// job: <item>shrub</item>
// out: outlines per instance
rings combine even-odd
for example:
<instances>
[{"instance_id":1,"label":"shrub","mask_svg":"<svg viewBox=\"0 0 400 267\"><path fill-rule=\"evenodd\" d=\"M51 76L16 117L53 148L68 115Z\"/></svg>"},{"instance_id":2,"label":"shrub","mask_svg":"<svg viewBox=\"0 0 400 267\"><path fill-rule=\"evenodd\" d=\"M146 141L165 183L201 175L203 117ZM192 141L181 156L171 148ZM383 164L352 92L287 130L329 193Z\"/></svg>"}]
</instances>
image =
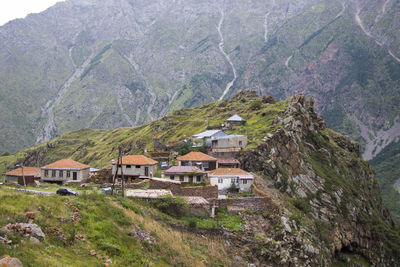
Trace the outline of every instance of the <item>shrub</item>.
<instances>
[{"instance_id":1,"label":"shrub","mask_svg":"<svg viewBox=\"0 0 400 267\"><path fill-rule=\"evenodd\" d=\"M196 220L192 219L193 220L190 220L188 225L190 229L195 229L197 227L197 223Z\"/></svg>"},{"instance_id":2,"label":"shrub","mask_svg":"<svg viewBox=\"0 0 400 267\"><path fill-rule=\"evenodd\" d=\"M9 156L11 154L7 151L6 151L0 156Z\"/></svg>"},{"instance_id":3,"label":"shrub","mask_svg":"<svg viewBox=\"0 0 400 267\"><path fill-rule=\"evenodd\" d=\"M180 218L184 215L185 211L188 207L188 204L183 198L179 197L174 198L171 196L165 196L154 201L154 206L162 212L174 217Z\"/></svg>"},{"instance_id":4,"label":"shrub","mask_svg":"<svg viewBox=\"0 0 400 267\"><path fill-rule=\"evenodd\" d=\"M256 100L252 102L250 106L251 108L251 109L255 110L259 110L261 108L262 104L261 100Z\"/></svg>"}]
</instances>

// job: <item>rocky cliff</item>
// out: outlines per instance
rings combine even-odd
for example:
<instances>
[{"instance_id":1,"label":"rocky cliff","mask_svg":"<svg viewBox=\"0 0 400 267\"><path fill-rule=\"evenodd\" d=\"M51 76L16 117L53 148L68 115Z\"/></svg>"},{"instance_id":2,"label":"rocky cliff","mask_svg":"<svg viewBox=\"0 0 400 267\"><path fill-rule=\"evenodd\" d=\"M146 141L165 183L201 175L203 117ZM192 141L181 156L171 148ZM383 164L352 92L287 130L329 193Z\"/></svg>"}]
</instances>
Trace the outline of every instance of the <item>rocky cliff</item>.
<instances>
[{"instance_id":1,"label":"rocky cliff","mask_svg":"<svg viewBox=\"0 0 400 267\"><path fill-rule=\"evenodd\" d=\"M349 261L362 259L375 266L393 266L398 263L399 233L389 213L383 206L378 183L374 172L369 164L360 158L360 146L349 139L326 128L324 121L315 113L313 100L298 94L290 99L290 105L286 110L284 116L276 119L279 129L255 149L247 151L240 159L246 169L259 172L265 179L260 184L268 185L265 191L269 192L275 188L282 194L277 199L293 205L284 205L286 209L281 220L286 232L281 240L292 245L285 248L284 253L273 255L269 252L261 255L280 259L275 262L287 264L296 264L329 265L336 261ZM264 240L266 244L281 247L276 242L277 237L273 235L273 239ZM260 249L253 253L257 254L264 250ZM307 241L314 246L307 247Z\"/></svg>"}]
</instances>

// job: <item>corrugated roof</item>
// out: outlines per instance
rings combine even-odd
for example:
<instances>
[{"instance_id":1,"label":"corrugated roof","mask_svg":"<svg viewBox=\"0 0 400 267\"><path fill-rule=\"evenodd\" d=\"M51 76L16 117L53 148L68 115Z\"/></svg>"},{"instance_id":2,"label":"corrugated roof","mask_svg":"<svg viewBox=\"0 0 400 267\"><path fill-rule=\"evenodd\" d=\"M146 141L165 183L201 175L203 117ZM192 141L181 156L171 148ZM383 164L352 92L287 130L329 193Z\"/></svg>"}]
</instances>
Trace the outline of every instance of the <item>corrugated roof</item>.
<instances>
[{"instance_id":1,"label":"corrugated roof","mask_svg":"<svg viewBox=\"0 0 400 267\"><path fill-rule=\"evenodd\" d=\"M217 159L218 163L225 164L240 164L240 163L237 159L231 158L219 158Z\"/></svg>"},{"instance_id":2,"label":"corrugated roof","mask_svg":"<svg viewBox=\"0 0 400 267\"><path fill-rule=\"evenodd\" d=\"M221 130L208 130L194 135L191 137L196 138L201 138L210 137L217 133L221 132L225 133Z\"/></svg>"},{"instance_id":3,"label":"corrugated roof","mask_svg":"<svg viewBox=\"0 0 400 267\"><path fill-rule=\"evenodd\" d=\"M127 156L123 156L122 159L122 164L127 165L154 165L158 163L158 162L150 158L146 157L142 155L129 155ZM117 164L117 160L115 160L111 163L114 165Z\"/></svg>"},{"instance_id":4,"label":"corrugated roof","mask_svg":"<svg viewBox=\"0 0 400 267\"><path fill-rule=\"evenodd\" d=\"M127 190L126 192L126 196L135 197L140 198L153 199L169 195L172 196L172 194L170 190L160 189L136 189L132 190Z\"/></svg>"},{"instance_id":5,"label":"corrugated roof","mask_svg":"<svg viewBox=\"0 0 400 267\"><path fill-rule=\"evenodd\" d=\"M177 184L181 184L181 182L179 181L172 180L165 178L156 178L154 177L149 179L152 180L163 182Z\"/></svg>"},{"instance_id":6,"label":"corrugated roof","mask_svg":"<svg viewBox=\"0 0 400 267\"><path fill-rule=\"evenodd\" d=\"M237 176L240 178L244 178L253 179L254 177L252 174L245 171L239 168L219 168L208 172L210 176Z\"/></svg>"},{"instance_id":7,"label":"corrugated roof","mask_svg":"<svg viewBox=\"0 0 400 267\"><path fill-rule=\"evenodd\" d=\"M208 155L205 154L201 152L191 152L187 154L179 157L177 157L178 162L179 161L216 161L217 159Z\"/></svg>"},{"instance_id":8,"label":"corrugated roof","mask_svg":"<svg viewBox=\"0 0 400 267\"><path fill-rule=\"evenodd\" d=\"M166 174L170 174L185 173L206 173L198 168L199 167L193 166L173 166L163 172Z\"/></svg>"},{"instance_id":9,"label":"corrugated roof","mask_svg":"<svg viewBox=\"0 0 400 267\"><path fill-rule=\"evenodd\" d=\"M205 199L203 197L193 196L183 196L184 199L190 204L200 205L209 204L209 202Z\"/></svg>"},{"instance_id":10,"label":"corrugated roof","mask_svg":"<svg viewBox=\"0 0 400 267\"><path fill-rule=\"evenodd\" d=\"M247 121L238 115L236 114L232 116L225 121Z\"/></svg>"},{"instance_id":11,"label":"corrugated roof","mask_svg":"<svg viewBox=\"0 0 400 267\"><path fill-rule=\"evenodd\" d=\"M24 167L24 176L30 176L37 177L41 177L41 170L40 168L30 167ZM6 173L5 174L5 175L12 176L21 176L22 178L22 168L18 168L16 169L15 169Z\"/></svg>"},{"instance_id":12,"label":"corrugated roof","mask_svg":"<svg viewBox=\"0 0 400 267\"><path fill-rule=\"evenodd\" d=\"M77 162L71 159L64 159L60 160L50 164L43 167L41 168L48 169L71 169L78 170L90 168L90 166Z\"/></svg>"}]
</instances>

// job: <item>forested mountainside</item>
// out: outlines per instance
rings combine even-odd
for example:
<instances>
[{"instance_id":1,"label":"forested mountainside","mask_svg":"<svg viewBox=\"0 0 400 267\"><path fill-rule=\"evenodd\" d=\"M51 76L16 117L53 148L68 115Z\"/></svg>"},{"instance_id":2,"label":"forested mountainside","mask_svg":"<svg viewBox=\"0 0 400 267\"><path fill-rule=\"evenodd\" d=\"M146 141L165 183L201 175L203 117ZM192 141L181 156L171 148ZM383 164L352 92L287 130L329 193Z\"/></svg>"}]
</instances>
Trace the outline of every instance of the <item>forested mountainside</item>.
<instances>
[{"instance_id":1,"label":"forested mountainside","mask_svg":"<svg viewBox=\"0 0 400 267\"><path fill-rule=\"evenodd\" d=\"M231 1L185 0L66 0L39 14L33 14L24 19L15 20L0 27L0 137L0 154L19 150L71 131L86 128L104 129L145 124L176 109L191 107L232 96L239 90L254 90L263 95L271 95L279 100L299 92L315 97L317 111L323 115L329 126L361 143L364 159L371 160L400 135L399 113L400 87L400 53L399 48L400 2L392 0L333 0L271 0ZM398 177L383 177L395 182ZM393 185L386 183L391 191Z\"/></svg>"},{"instance_id":2,"label":"forested mountainside","mask_svg":"<svg viewBox=\"0 0 400 267\"><path fill-rule=\"evenodd\" d=\"M36 213L38 224L45 229L50 238L43 240L44 244L19 245L6 249L0 245L0 251L41 266L40 255L45 255L46 261L81 265L85 262L97 262L91 250L96 251L99 265L107 258L121 266L131 262L137 265L157 264L174 265L191 265L193 261L199 266L229 265L234 266L254 265L295 266L341 266L347 263L359 266L395 266L399 260L400 242L399 229L383 205L378 183L370 165L361 158L359 145L349 139L327 128L325 122L314 112L314 101L299 94L277 104L269 97L258 98L254 93L245 92L237 94L231 101L225 100L191 109L178 110L145 126L110 130L82 130L66 134L48 142L7 157L0 157L0 169L9 168L17 163L34 166L39 166L62 158L69 157L95 167L109 166L111 159L117 156L116 148L120 142L124 154L140 153L146 148L151 150L153 137L170 142L180 141L197 132L220 125L232 114L237 113L248 121L244 125L236 126L229 133L240 133L248 135L249 144L239 156L243 168L256 174L255 185L263 195L268 194L279 208L272 212L268 210L261 212L244 212L236 216L219 215L214 221L210 219L188 218L198 222L198 226L190 228L187 218L175 218L162 214L140 201L90 194L68 200L64 205L61 197L51 197L52 201L46 201L48 197L24 196L2 190L1 196L4 206L4 216L0 216L0 223L24 217L26 209ZM73 222L76 230L71 235L70 226L58 218L67 214L71 202L81 213L81 221ZM54 226L58 229L58 235L66 235L68 243L54 240ZM90 245L82 246L80 240L86 240ZM99 226L104 227L104 233L99 233ZM57 202L58 208L50 212ZM126 248L134 248L135 254ZM77 247L80 252L74 257ZM212 247L208 253L205 247Z\"/></svg>"}]
</instances>

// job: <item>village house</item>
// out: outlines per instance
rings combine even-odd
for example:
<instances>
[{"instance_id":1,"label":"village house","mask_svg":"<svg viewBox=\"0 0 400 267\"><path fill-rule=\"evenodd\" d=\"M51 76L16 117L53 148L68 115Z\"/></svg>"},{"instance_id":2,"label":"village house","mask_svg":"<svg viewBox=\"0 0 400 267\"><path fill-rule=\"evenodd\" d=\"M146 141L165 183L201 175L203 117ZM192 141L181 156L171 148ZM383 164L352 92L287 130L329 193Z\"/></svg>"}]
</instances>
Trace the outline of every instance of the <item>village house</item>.
<instances>
[{"instance_id":1,"label":"village house","mask_svg":"<svg viewBox=\"0 0 400 267\"><path fill-rule=\"evenodd\" d=\"M218 168L218 166L217 159L201 152L191 152L187 154L182 156L177 157L178 165L181 166L195 166L202 170L209 171Z\"/></svg>"},{"instance_id":2,"label":"village house","mask_svg":"<svg viewBox=\"0 0 400 267\"><path fill-rule=\"evenodd\" d=\"M217 185L219 191L226 191L233 186L239 190L239 192L245 191L246 192L250 192L254 180L254 176L250 173L238 168L219 168L209 172L209 179L211 185Z\"/></svg>"},{"instance_id":3,"label":"village house","mask_svg":"<svg viewBox=\"0 0 400 267\"><path fill-rule=\"evenodd\" d=\"M245 135L225 135L227 136L213 137L211 140L211 144L212 152L215 153L228 153L241 151L247 144L247 136Z\"/></svg>"},{"instance_id":4,"label":"village house","mask_svg":"<svg viewBox=\"0 0 400 267\"><path fill-rule=\"evenodd\" d=\"M45 166L41 168L41 180L47 182L51 182L64 183L68 181L75 181L77 182L81 181L85 181L89 179L90 166L77 162L71 159L63 159Z\"/></svg>"},{"instance_id":5,"label":"village house","mask_svg":"<svg viewBox=\"0 0 400 267\"><path fill-rule=\"evenodd\" d=\"M246 122L247 121L238 115L236 114L226 120L225 123L226 127L228 128L232 128L233 126L240 125L244 125Z\"/></svg>"},{"instance_id":6,"label":"village house","mask_svg":"<svg viewBox=\"0 0 400 267\"><path fill-rule=\"evenodd\" d=\"M25 184L33 184L35 180L40 180L41 175L41 171L40 168L30 167L23 167L23 171L21 167L5 173L5 182L13 183L17 183L21 185L25 185L24 184L23 178L25 178Z\"/></svg>"},{"instance_id":7,"label":"village house","mask_svg":"<svg viewBox=\"0 0 400 267\"><path fill-rule=\"evenodd\" d=\"M157 171L157 166L158 162L150 158L146 157L142 155L130 155L122 157L122 163L120 168L118 170L118 177L120 178L122 177L121 172L121 168L122 166L122 172L125 178L128 182L137 179L147 179L153 177ZM117 166L117 161L113 159L112 164L112 174L115 175Z\"/></svg>"},{"instance_id":8,"label":"village house","mask_svg":"<svg viewBox=\"0 0 400 267\"><path fill-rule=\"evenodd\" d=\"M240 163L237 159L233 158L217 158L218 166L220 168L240 168Z\"/></svg>"},{"instance_id":9,"label":"village house","mask_svg":"<svg viewBox=\"0 0 400 267\"><path fill-rule=\"evenodd\" d=\"M224 131L220 130L208 130L203 132L202 132L192 136L192 139L194 146L201 146L204 144L208 147L212 146L211 145L211 139L214 138L228 135Z\"/></svg>"},{"instance_id":10,"label":"village house","mask_svg":"<svg viewBox=\"0 0 400 267\"><path fill-rule=\"evenodd\" d=\"M204 171L195 166L173 166L163 172L163 178L179 181L183 183L193 183L197 184L204 183L207 173Z\"/></svg>"}]
</instances>

